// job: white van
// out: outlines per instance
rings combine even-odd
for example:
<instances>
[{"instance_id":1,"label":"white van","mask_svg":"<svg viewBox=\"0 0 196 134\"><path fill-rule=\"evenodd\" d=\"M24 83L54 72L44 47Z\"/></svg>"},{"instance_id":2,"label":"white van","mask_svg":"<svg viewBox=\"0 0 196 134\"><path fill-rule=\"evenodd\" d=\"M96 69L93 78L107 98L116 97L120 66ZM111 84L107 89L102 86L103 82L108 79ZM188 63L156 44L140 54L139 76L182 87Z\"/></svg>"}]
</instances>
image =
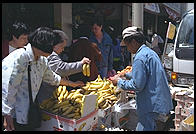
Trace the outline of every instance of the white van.
<instances>
[{"instance_id":1,"label":"white van","mask_svg":"<svg viewBox=\"0 0 196 134\"><path fill-rule=\"evenodd\" d=\"M165 49L163 56L164 56L163 59L164 68L166 69L167 74L169 74L171 79L172 84L176 86L188 87L193 86L194 82L194 10L192 10L188 12L183 16L178 28L176 35L175 42L174 44L168 43Z\"/></svg>"}]
</instances>

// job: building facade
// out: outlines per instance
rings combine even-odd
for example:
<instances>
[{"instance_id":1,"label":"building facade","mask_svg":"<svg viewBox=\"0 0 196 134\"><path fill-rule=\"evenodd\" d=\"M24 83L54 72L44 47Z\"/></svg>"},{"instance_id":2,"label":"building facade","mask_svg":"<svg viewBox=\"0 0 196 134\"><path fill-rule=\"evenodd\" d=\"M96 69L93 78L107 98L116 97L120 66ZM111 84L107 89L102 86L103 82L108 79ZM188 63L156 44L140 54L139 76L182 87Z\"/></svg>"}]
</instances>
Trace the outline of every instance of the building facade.
<instances>
[{"instance_id":1,"label":"building facade","mask_svg":"<svg viewBox=\"0 0 196 134\"><path fill-rule=\"evenodd\" d=\"M95 17L101 17L104 22L104 28L107 32L109 26L111 26L116 30L116 34L120 36L122 31L125 27L132 26L137 26L142 28L147 38L150 43L153 33L158 33L163 39L165 38L168 22L171 22L175 24L176 21L180 19L181 15L187 11L190 8L194 7L194 3L13 3L2 3L2 22L3 34L6 30L7 24L11 24L15 20L21 20L30 25L32 30L40 26L46 26L51 27L60 28L67 33L70 40L68 42L69 46L71 44L71 40L76 38L80 36L87 36L91 33L90 24L91 20Z\"/></svg>"}]
</instances>

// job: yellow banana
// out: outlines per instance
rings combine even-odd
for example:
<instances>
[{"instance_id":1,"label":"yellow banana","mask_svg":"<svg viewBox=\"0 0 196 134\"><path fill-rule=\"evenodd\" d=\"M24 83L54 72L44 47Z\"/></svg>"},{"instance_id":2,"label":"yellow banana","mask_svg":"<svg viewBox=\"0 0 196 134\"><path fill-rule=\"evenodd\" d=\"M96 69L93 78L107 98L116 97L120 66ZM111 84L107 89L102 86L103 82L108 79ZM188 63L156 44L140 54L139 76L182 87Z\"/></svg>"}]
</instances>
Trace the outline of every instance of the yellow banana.
<instances>
[{"instance_id":1,"label":"yellow banana","mask_svg":"<svg viewBox=\"0 0 196 134\"><path fill-rule=\"evenodd\" d=\"M105 83L104 82L100 82L100 84L98 85L90 85L90 87L88 88L93 89L97 89L102 88L102 85L103 87Z\"/></svg>"},{"instance_id":2,"label":"yellow banana","mask_svg":"<svg viewBox=\"0 0 196 134\"><path fill-rule=\"evenodd\" d=\"M90 76L90 65L88 63L86 66L86 74L89 78Z\"/></svg>"},{"instance_id":3,"label":"yellow banana","mask_svg":"<svg viewBox=\"0 0 196 134\"><path fill-rule=\"evenodd\" d=\"M106 102L102 107L102 109L104 109L108 107L108 101L106 101Z\"/></svg>"},{"instance_id":4,"label":"yellow banana","mask_svg":"<svg viewBox=\"0 0 196 134\"><path fill-rule=\"evenodd\" d=\"M90 86L90 82L88 82L87 81L86 86L81 87L83 88L81 89L88 90Z\"/></svg>"},{"instance_id":5,"label":"yellow banana","mask_svg":"<svg viewBox=\"0 0 196 134\"><path fill-rule=\"evenodd\" d=\"M57 96L59 96L62 90L62 86L59 86L57 89Z\"/></svg>"},{"instance_id":6,"label":"yellow banana","mask_svg":"<svg viewBox=\"0 0 196 134\"><path fill-rule=\"evenodd\" d=\"M73 99L82 98L83 96L83 94L75 94L70 98Z\"/></svg>"},{"instance_id":7,"label":"yellow banana","mask_svg":"<svg viewBox=\"0 0 196 134\"><path fill-rule=\"evenodd\" d=\"M105 99L106 98L102 97L98 100L98 104L102 103Z\"/></svg>"},{"instance_id":8,"label":"yellow banana","mask_svg":"<svg viewBox=\"0 0 196 134\"><path fill-rule=\"evenodd\" d=\"M63 99L66 100L69 93L66 89L65 95L64 93Z\"/></svg>"},{"instance_id":9,"label":"yellow banana","mask_svg":"<svg viewBox=\"0 0 196 134\"><path fill-rule=\"evenodd\" d=\"M87 74L87 70L86 67L87 69L87 64L83 64L82 71L84 76L88 75Z\"/></svg>"},{"instance_id":10,"label":"yellow banana","mask_svg":"<svg viewBox=\"0 0 196 134\"><path fill-rule=\"evenodd\" d=\"M84 124L81 124L78 130L81 131L82 131L82 130L86 124L86 122L82 123Z\"/></svg>"},{"instance_id":11,"label":"yellow banana","mask_svg":"<svg viewBox=\"0 0 196 134\"><path fill-rule=\"evenodd\" d=\"M67 97L67 99L71 99L71 98L74 94L75 93L70 93Z\"/></svg>"}]
</instances>

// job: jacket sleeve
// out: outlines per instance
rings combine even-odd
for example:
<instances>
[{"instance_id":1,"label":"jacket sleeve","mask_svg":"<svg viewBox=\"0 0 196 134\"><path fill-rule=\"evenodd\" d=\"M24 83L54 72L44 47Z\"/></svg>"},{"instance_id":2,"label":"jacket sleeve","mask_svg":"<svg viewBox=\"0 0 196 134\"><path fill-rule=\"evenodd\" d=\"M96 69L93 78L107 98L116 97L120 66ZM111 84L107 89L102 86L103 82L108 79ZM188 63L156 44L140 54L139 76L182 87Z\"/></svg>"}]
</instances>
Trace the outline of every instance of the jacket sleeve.
<instances>
[{"instance_id":1,"label":"jacket sleeve","mask_svg":"<svg viewBox=\"0 0 196 134\"><path fill-rule=\"evenodd\" d=\"M143 90L144 86L145 88L146 80L146 69L144 63L140 60L136 60L133 65L132 76L133 77L129 80L125 80L119 79L117 85L117 86L125 90L129 90L138 91L138 92Z\"/></svg>"},{"instance_id":2,"label":"jacket sleeve","mask_svg":"<svg viewBox=\"0 0 196 134\"><path fill-rule=\"evenodd\" d=\"M24 70L26 69L27 65L27 63L25 63L25 60L18 60L20 59L16 60L13 67L10 67L9 65L9 61L3 61L2 64L2 115L11 115L11 112L13 112L13 108L15 107L16 97L16 95L18 91L18 87L20 86L22 79L22 78L24 74Z\"/></svg>"},{"instance_id":3,"label":"jacket sleeve","mask_svg":"<svg viewBox=\"0 0 196 134\"><path fill-rule=\"evenodd\" d=\"M67 76L81 72L82 72L82 63L81 61L69 63L62 61L60 57L57 55L50 55L48 58L48 62L49 66L52 70L53 71L63 77Z\"/></svg>"}]
</instances>

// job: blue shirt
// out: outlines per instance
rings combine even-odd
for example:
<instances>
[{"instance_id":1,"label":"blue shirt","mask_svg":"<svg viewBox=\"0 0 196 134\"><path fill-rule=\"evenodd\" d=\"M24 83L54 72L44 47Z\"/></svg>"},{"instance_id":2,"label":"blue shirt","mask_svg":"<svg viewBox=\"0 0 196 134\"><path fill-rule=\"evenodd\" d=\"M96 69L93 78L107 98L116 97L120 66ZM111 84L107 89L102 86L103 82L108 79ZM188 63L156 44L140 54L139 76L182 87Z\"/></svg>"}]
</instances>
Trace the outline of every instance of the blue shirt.
<instances>
[{"instance_id":1,"label":"blue shirt","mask_svg":"<svg viewBox=\"0 0 196 134\"><path fill-rule=\"evenodd\" d=\"M118 80L117 86L125 90L132 90L136 92L136 96L137 112L139 116L141 116L149 112L155 112L159 113L168 114L171 109L172 111L173 107L172 100L167 80L166 75L161 62L157 54L152 50L145 45L142 45L138 50L135 55L133 62L132 68L132 72L128 74L126 74L129 78L129 80L121 80L123 79Z\"/></svg>"},{"instance_id":2,"label":"blue shirt","mask_svg":"<svg viewBox=\"0 0 196 134\"><path fill-rule=\"evenodd\" d=\"M103 30L103 38L101 43L99 43L95 36L92 34L89 39L91 41L97 44L97 45L100 50L102 55L102 59L101 62L97 63L98 69L103 69L101 68L107 67L109 72L111 70L113 69L113 51L112 47L113 45L111 37L105 32Z\"/></svg>"}]
</instances>

